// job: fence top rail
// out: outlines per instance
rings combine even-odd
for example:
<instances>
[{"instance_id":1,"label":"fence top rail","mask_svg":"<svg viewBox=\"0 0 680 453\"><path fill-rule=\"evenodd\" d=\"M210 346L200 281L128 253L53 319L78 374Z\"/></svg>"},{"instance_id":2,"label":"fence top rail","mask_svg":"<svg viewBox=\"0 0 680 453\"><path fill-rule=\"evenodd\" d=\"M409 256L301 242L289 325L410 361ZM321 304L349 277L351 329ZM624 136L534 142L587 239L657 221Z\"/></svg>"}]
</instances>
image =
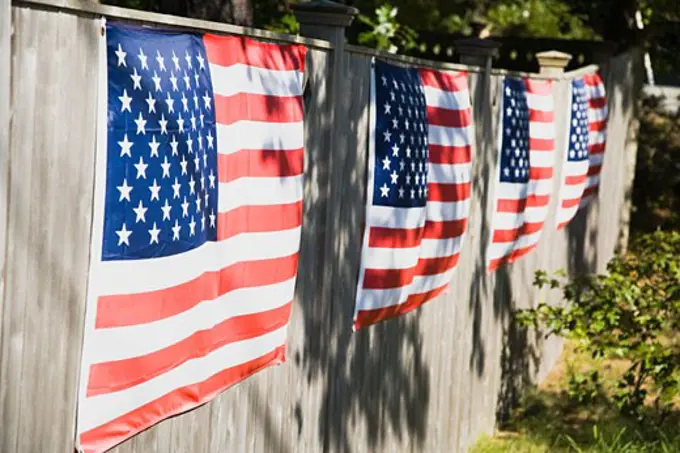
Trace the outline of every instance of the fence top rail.
<instances>
[{"instance_id":1,"label":"fence top rail","mask_svg":"<svg viewBox=\"0 0 680 453\"><path fill-rule=\"evenodd\" d=\"M480 67L432 60L415 57L400 55L361 46L353 45L347 45L346 48L349 52L371 56L404 64L416 65L430 68L443 70L464 71L474 73L481 73L486 72L484 68ZM505 76L547 80L571 80L596 71L600 68L596 65L589 65L563 74L559 76L508 70L497 68L492 68L489 74L499 76Z\"/></svg>"},{"instance_id":2,"label":"fence top rail","mask_svg":"<svg viewBox=\"0 0 680 453\"><path fill-rule=\"evenodd\" d=\"M310 48L326 50L333 50L333 45L328 41L291 35L253 28L189 18L100 4L84 0L12 0L12 6L38 8L95 17L100 16L112 19L135 22L147 25L159 25L174 29L203 32L222 33L239 35L277 42L303 44Z\"/></svg>"}]
</instances>

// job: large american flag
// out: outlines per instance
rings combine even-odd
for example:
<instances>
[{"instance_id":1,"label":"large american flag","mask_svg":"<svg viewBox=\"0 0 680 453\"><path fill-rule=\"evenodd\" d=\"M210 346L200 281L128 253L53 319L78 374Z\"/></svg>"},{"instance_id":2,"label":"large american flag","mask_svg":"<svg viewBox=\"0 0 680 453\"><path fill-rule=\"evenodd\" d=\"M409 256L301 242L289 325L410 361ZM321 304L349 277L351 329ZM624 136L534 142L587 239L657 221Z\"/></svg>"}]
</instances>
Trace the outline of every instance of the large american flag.
<instances>
[{"instance_id":1,"label":"large american flag","mask_svg":"<svg viewBox=\"0 0 680 453\"><path fill-rule=\"evenodd\" d=\"M98 150L92 254L77 425L77 448L88 453L102 452L163 419L206 402L227 387L265 367L283 361L287 326L296 278L302 211L303 133L302 81L306 48L301 46L268 44L241 37L171 33L108 24L102 61L108 82L102 81L102 95L107 100L102 139Z\"/></svg>"},{"instance_id":2,"label":"large american flag","mask_svg":"<svg viewBox=\"0 0 680 453\"><path fill-rule=\"evenodd\" d=\"M501 121L500 127L498 179L495 191L495 201L490 242L487 254L488 270L493 271L504 263L512 262L533 250L537 244L546 219L551 195L554 160L555 134L553 100L551 82L547 81L505 77L502 84Z\"/></svg>"},{"instance_id":3,"label":"large american flag","mask_svg":"<svg viewBox=\"0 0 680 453\"><path fill-rule=\"evenodd\" d=\"M589 124L589 162L588 175L582 199L580 203L581 208L586 206L596 195L599 188L600 176L606 144L607 114L608 116L607 103L604 85L598 73L595 73L584 76L589 109L588 108Z\"/></svg>"},{"instance_id":4,"label":"large american flag","mask_svg":"<svg viewBox=\"0 0 680 453\"><path fill-rule=\"evenodd\" d=\"M470 198L471 132L472 128L471 113L466 73L446 73L433 70L398 67L375 59L371 80L371 116L366 221L354 321L356 329L408 312L446 291L457 263L463 237L467 227Z\"/></svg>"}]
</instances>

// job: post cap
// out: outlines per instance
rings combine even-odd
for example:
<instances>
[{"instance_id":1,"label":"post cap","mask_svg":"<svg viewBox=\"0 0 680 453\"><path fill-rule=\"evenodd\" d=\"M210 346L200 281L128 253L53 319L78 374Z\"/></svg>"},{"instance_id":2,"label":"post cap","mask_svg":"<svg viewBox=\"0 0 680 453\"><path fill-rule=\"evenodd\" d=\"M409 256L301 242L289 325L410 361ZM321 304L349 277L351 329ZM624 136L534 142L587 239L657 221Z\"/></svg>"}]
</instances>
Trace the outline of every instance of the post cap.
<instances>
[{"instance_id":1,"label":"post cap","mask_svg":"<svg viewBox=\"0 0 680 453\"><path fill-rule=\"evenodd\" d=\"M294 4L291 7L297 19L301 24L326 25L346 27L350 25L355 17L360 13L357 8L330 0L312 0L307 2Z\"/></svg>"},{"instance_id":2,"label":"post cap","mask_svg":"<svg viewBox=\"0 0 680 453\"><path fill-rule=\"evenodd\" d=\"M572 55L564 52L553 50L540 52L535 55L540 67L540 73L545 74L551 74L562 73L572 58Z\"/></svg>"}]
</instances>

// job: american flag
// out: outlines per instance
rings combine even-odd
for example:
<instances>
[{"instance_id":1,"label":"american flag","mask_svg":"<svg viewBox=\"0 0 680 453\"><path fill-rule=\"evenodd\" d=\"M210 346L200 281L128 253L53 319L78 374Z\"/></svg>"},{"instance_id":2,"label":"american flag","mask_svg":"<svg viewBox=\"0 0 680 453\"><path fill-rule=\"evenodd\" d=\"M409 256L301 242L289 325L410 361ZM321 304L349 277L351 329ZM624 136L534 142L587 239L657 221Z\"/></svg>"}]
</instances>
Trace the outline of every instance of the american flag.
<instances>
[{"instance_id":1,"label":"american flag","mask_svg":"<svg viewBox=\"0 0 680 453\"><path fill-rule=\"evenodd\" d=\"M598 73L594 73L584 76L589 108L588 110L589 124L589 162L588 175L583 195L580 204L581 208L585 207L596 195L598 191L600 179L600 176L606 144L607 112L607 103L604 85Z\"/></svg>"},{"instance_id":2,"label":"american flag","mask_svg":"<svg viewBox=\"0 0 680 453\"><path fill-rule=\"evenodd\" d=\"M536 247L547 216L551 192L554 160L555 132L552 90L550 81L506 77L503 81L502 90L498 184L496 185L495 206L492 223L492 233L487 254L489 272L505 263L512 262L528 253Z\"/></svg>"},{"instance_id":3,"label":"american flag","mask_svg":"<svg viewBox=\"0 0 680 453\"><path fill-rule=\"evenodd\" d=\"M588 151L589 137L588 101L585 83L583 79L574 79L571 84L571 95L569 125L567 140L566 160L560 196L560 202L557 209L557 218L558 230L566 226L575 215L578 210L582 195L587 182L589 165Z\"/></svg>"},{"instance_id":4,"label":"american flag","mask_svg":"<svg viewBox=\"0 0 680 453\"><path fill-rule=\"evenodd\" d=\"M200 405L235 383L265 367L284 361L285 338L296 278L302 213L303 143L302 82L306 49L302 46L267 44L241 37L172 33L108 24L102 62L108 78L102 93L107 99L104 135L98 149L92 255L78 412L77 443L81 452L100 453L163 419Z\"/></svg>"},{"instance_id":5,"label":"american flag","mask_svg":"<svg viewBox=\"0 0 680 453\"><path fill-rule=\"evenodd\" d=\"M433 70L397 67L376 59L371 80L371 116L366 221L354 321L356 329L408 312L446 291L457 263L463 237L467 227L470 198L471 135L472 123L466 73L446 73Z\"/></svg>"}]
</instances>

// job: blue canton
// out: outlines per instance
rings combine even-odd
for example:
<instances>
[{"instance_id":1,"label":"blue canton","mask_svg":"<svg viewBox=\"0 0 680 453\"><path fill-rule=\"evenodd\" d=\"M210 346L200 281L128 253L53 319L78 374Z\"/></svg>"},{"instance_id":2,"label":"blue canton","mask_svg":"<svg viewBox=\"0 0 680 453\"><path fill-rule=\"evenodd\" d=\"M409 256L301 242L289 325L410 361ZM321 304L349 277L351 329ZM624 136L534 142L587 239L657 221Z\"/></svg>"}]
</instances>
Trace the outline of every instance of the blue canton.
<instances>
[{"instance_id":1,"label":"blue canton","mask_svg":"<svg viewBox=\"0 0 680 453\"><path fill-rule=\"evenodd\" d=\"M217 147L212 84L205 50L200 35L165 33L124 26L107 25L108 94L108 131L105 210L102 252L102 260L125 260L161 257L188 251L216 238L218 198L217 193Z\"/></svg>"},{"instance_id":2,"label":"blue canton","mask_svg":"<svg viewBox=\"0 0 680 453\"><path fill-rule=\"evenodd\" d=\"M567 159L570 161L583 161L588 159L589 119L588 121L588 102L586 94L586 87L584 79L577 79L572 81L572 109L570 117L569 146Z\"/></svg>"},{"instance_id":3,"label":"blue canton","mask_svg":"<svg viewBox=\"0 0 680 453\"><path fill-rule=\"evenodd\" d=\"M427 198L428 156L428 127L426 115L426 104L423 86L417 69L399 67L375 60L375 106L376 112L373 205L409 208L425 206Z\"/></svg>"},{"instance_id":4,"label":"blue canton","mask_svg":"<svg viewBox=\"0 0 680 453\"><path fill-rule=\"evenodd\" d=\"M529 113L526 95L526 86L523 79L505 78L503 83L502 124L503 129L500 165L500 182L527 183L529 179L529 170L530 166L529 155Z\"/></svg>"}]
</instances>

